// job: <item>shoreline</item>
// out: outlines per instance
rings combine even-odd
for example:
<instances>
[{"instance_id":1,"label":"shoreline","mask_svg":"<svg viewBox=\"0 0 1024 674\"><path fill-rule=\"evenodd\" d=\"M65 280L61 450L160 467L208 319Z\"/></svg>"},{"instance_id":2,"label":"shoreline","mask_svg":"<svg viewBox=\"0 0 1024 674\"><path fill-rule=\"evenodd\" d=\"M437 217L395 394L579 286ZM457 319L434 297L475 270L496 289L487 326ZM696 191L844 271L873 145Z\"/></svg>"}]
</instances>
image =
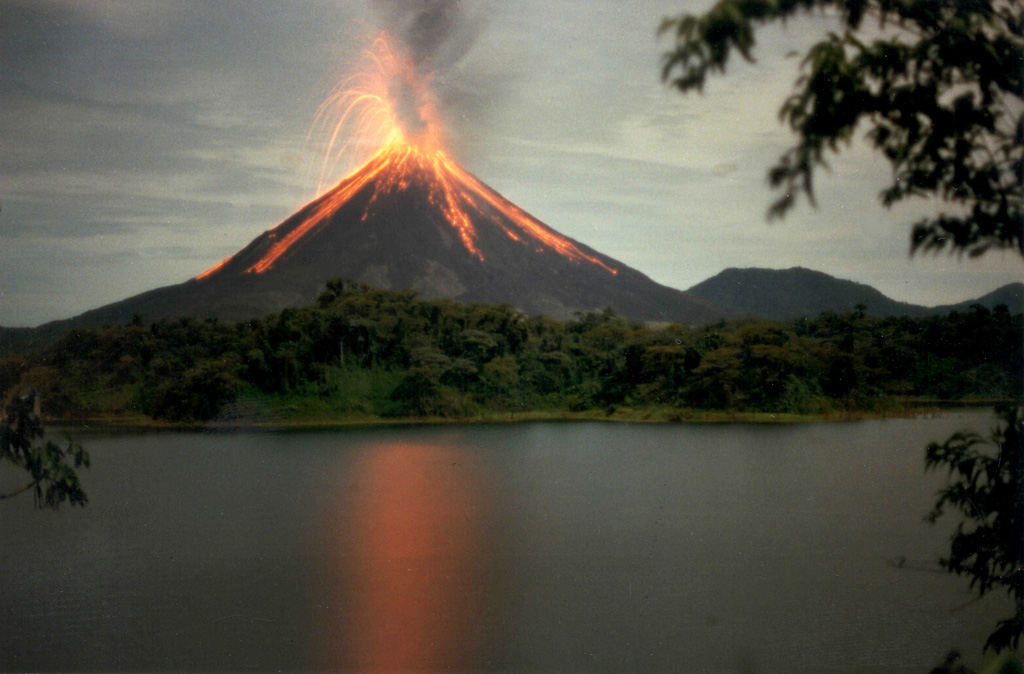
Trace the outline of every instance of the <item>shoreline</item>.
<instances>
[{"instance_id":1,"label":"shoreline","mask_svg":"<svg viewBox=\"0 0 1024 674\"><path fill-rule=\"evenodd\" d=\"M61 429L92 430L163 430L176 431L223 430L316 430L418 426L456 426L517 424L537 422L586 422L660 424L780 424L833 423L879 419L909 418L944 414L960 409L991 407L1004 401L998 400L969 400L965 401L923 401L883 410L842 410L813 413L781 413L665 408L618 408L613 410L500 412L458 417L388 417L354 416L216 420L205 422L173 422L132 415L100 415L87 417L49 418L43 420L49 426Z\"/></svg>"}]
</instances>

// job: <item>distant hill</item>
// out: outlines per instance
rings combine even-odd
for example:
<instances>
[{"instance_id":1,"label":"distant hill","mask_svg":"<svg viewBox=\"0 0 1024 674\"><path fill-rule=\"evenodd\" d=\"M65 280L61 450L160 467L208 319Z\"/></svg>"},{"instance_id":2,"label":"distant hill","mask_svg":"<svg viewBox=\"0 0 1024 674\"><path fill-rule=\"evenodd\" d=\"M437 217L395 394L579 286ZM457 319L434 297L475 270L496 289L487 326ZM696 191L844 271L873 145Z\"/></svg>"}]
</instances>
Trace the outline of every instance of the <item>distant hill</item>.
<instances>
[{"instance_id":1,"label":"distant hill","mask_svg":"<svg viewBox=\"0 0 1024 674\"><path fill-rule=\"evenodd\" d=\"M824 311L842 312L853 310L856 305L864 304L868 314L881 317L901 315L916 317L948 313L954 310L964 310L977 303L990 308L1005 303L1014 314L1024 311L1024 284L1016 283L1004 286L980 298L956 304L928 307L893 300L870 286L849 280L839 279L822 272L798 267L783 270L756 268L729 268L689 289L688 293L719 307L766 319L783 320L816 316Z\"/></svg>"},{"instance_id":2,"label":"distant hill","mask_svg":"<svg viewBox=\"0 0 1024 674\"><path fill-rule=\"evenodd\" d=\"M0 355L4 355L10 351L22 349L33 346L52 336L48 335L40 335L38 328L9 328L0 326Z\"/></svg>"},{"instance_id":3,"label":"distant hill","mask_svg":"<svg viewBox=\"0 0 1024 674\"><path fill-rule=\"evenodd\" d=\"M947 313L954 310L962 311L977 303L990 309L1001 304L1006 305L1012 314L1024 313L1024 283L1017 282L1005 285L975 300L971 300L951 305L946 305L935 307L931 311L935 313Z\"/></svg>"}]
</instances>

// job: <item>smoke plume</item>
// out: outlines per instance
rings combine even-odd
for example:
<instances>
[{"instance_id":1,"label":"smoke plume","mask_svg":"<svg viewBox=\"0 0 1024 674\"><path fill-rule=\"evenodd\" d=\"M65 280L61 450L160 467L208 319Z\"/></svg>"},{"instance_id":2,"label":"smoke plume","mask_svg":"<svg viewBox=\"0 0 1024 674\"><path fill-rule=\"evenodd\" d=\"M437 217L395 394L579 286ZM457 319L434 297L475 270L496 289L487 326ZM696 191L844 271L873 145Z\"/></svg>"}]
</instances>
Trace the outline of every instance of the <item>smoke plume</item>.
<instances>
[{"instance_id":1,"label":"smoke plume","mask_svg":"<svg viewBox=\"0 0 1024 674\"><path fill-rule=\"evenodd\" d=\"M455 65L473 45L482 27L482 21L478 13L468 11L461 0L369 0L383 27L402 47L406 56L419 69L420 74L439 73Z\"/></svg>"},{"instance_id":2,"label":"smoke plume","mask_svg":"<svg viewBox=\"0 0 1024 674\"><path fill-rule=\"evenodd\" d=\"M498 93L481 91L480 81L465 72L459 65L482 33L485 22L480 10L461 0L368 0L381 25L416 70L417 79L429 82L439 111L446 120L476 120L483 115L483 100ZM415 133L422 129L425 123L418 113L421 103L407 83L395 82L391 93L393 99L399 102L398 113L406 130Z\"/></svg>"}]
</instances>

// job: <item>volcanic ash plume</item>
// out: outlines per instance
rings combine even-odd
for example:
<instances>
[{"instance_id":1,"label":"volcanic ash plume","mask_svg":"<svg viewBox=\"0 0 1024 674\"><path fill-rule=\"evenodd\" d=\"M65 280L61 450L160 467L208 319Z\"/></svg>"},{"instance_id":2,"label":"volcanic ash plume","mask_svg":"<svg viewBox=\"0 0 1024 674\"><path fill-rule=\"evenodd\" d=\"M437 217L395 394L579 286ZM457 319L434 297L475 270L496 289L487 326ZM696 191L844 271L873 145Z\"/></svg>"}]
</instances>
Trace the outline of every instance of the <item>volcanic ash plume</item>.
<instances>
[{"instance_id":1,"label":"volcanic ash plume","mask_svg":"<svg viewBox=\"0 0 1024 674\"><path fill-rule=\"evenodd\" d=\"M451 67L461 59L474 43L482 24L477 15L470 15L457 0L370 0L380 19L384 30L399 42L405 56L423 73L424 69L436 71Z\"/></svg>"},{"instance_id":2,"label":"volcanic ash plume","mask_svg":"<svg viewBox=\"0 0 1024 674\"><path fill-rule=\"evenodd\" d=\"M370 4L378 16L383 30L390 38L399 56L412 67L411 79L420 82L430 82L435 104L446 116L464 116L473 112L465 110L467 98L448 84L448 75L473 46L483 26L483 19L479 13L469 11L459 0L371 0ZM418 111L423 107L419 91L405 80L401 79L392 82L390 96L396 102L401 122L409 131L419 132L431 121L422 118Z\"/></svg>"}]
</instances>

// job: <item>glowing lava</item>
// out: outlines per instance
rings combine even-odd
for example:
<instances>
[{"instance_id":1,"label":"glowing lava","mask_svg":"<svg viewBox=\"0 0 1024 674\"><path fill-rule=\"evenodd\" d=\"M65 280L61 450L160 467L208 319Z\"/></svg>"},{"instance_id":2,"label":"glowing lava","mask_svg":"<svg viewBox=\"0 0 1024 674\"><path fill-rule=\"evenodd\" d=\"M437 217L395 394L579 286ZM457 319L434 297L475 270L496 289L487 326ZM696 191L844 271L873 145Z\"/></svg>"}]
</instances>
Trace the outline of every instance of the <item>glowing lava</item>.
<instances>
[{"instance_id":1,"label":"glowing lava","mask_svg":"<svg viewBox=\"0 0 1024 674\"><path fill-rule=\"evenodd\" d=\"M355 74L345 79L320 108L316 121L329 129L326 152L320 175L320 187L337 162L370 146L377 151L365 162L312 203L303 221L286 232L280 226L267 234L274 243L245 271L260 274L272 268L301 238L327 224L334 213L366 188L372 192L361 218L365 222L385 196L417 186L425 189L429 203L441 212L445 221L455 230L465 250L482 262L486 258L479 244L478 225L490 223L514 241L537 250L549 249L575 263L593 263L616 275L617 270L580 250L576 245L511 203L458 165L443 149L443 125L430 92L430 75L421 75L411 63L400 57L383 34L376 39ZM227 259L197 277L201 281L227 264Z\"/></svg>"}]
</instances>

